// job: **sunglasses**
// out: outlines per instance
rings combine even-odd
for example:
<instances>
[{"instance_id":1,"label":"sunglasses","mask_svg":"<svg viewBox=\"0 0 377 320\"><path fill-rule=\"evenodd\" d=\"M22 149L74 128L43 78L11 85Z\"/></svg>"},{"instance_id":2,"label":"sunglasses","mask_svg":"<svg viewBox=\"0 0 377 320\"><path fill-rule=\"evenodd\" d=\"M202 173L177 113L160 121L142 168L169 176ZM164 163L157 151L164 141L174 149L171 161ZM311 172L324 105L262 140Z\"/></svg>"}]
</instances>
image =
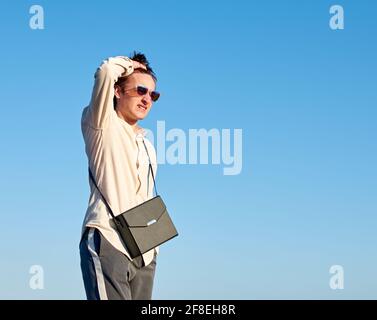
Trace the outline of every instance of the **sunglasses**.
<instances>
[{"instance_id":1,"label":"sunglasses","mask_svg":"<svg viewBox=\"0 0 377 320\"><path fill-rule=\"evenodd\" d=\"M136 87L124 90L124 92L131 91L131 90L135 92L140 96L144 96L145 95L149 92L149 94L151 98L152 101L154 102L158 100L160 96L160 93L156 91L150 91L147 87L140 85L136 86Z\"/></svg>"}]
</instances>

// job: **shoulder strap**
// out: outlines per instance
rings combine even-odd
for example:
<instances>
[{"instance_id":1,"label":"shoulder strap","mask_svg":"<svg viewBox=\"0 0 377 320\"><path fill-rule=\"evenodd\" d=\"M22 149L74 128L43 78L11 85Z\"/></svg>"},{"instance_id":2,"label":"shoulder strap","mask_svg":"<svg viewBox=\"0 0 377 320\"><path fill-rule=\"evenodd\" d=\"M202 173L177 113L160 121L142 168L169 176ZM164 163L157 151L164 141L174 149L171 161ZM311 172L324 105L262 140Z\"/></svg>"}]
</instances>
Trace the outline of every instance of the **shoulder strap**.
<instances>
[{"instance_id":1,"label":"shoulder strap","mask_svg":"<svg viewBox=\"0 0 377 320\"><path fill-rule=\"evenodd\" d=\"M91 171L89 165L88 167L89 175L91 180L99 192L109 212L114 219L115 217L112 210L103 194L102 193L97 184Z\"/></svg>"},{"instance_id":2,"label":"shoulder strap","mask_svg":"<svg viewBox=\"0 0 377 320\"><path fill-rule=\"evenodd\" d=\"M154 185L154 188L156 196L158 195L157 190L157 189L155 181L153 169L152 167L150 158L147 147L146 146L144 139L143 138L143 143L148 157L149 163L148 180L148 187L149 185L149 172L153 173L152 174L152 177Z\"/></svg>"}]
</instances>

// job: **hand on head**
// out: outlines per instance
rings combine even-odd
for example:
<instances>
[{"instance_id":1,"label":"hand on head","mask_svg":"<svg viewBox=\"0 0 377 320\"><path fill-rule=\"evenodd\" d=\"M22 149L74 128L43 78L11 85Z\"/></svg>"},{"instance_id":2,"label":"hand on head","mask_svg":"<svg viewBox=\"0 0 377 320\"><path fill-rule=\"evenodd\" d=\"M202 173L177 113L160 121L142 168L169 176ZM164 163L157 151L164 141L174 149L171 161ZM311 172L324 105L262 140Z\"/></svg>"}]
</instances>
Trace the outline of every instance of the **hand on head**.
<instances>
[{"instance_id":1,"label":"hand on head","mask_svg":"<svg viewBox=\"0 0 377 320\"><path fill-rule=\"evenodd\" d=\"M133 60L132 59L134 70L140 68L145 69L143 70L147 70L146 66L143 64L137 61Z\"/></svg>"}]
</instances>

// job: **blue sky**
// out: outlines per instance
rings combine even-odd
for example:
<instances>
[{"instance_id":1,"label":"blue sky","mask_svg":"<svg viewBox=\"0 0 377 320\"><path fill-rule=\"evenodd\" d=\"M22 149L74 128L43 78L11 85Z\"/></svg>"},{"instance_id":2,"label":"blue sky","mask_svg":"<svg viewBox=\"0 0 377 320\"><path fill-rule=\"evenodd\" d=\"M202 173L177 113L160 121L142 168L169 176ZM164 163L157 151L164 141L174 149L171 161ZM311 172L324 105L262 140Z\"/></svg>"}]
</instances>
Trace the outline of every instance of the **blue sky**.
<instances>
[{"instance_id":1,"label":"blue sky","mask_svg":"<svg viewBox=\"0 0 377 320\"><path fill-rule=\"evenodd\" d=\"M0 112L2 228L0 246L3 259L0 268L0 299L85 299L79 263L78 241L89 194L85 153L80 128L81 111L90 99L94 73L98 65L109 56L130 54L135 49L147 55L158 77L158 88L163 94L149 116L141 125L155 132L157 121L165 121L166 130L177 128L187 133L189 129L242 129L242 170L239 175L223 176L223 164L174 165L160 164L157 183L180 235L160 248L153 299L377 299L376 177L377 53L377 3L370 1L216 1L144 1L142 5L129 1L98 1L94 3L67 1L5 1L0 12L2 49L0 53L1 81ZM345 30L331 30L329 8L335 4L344 6ZM45 17L45 30L31 30L29 8L35 4L42 5ZM329 285L331 265L342 265L344 272L344 290L332 290ZM29 285L31 265L42 265L44 273L44 290L32 290Z\"/></svg>"}]
</instances>

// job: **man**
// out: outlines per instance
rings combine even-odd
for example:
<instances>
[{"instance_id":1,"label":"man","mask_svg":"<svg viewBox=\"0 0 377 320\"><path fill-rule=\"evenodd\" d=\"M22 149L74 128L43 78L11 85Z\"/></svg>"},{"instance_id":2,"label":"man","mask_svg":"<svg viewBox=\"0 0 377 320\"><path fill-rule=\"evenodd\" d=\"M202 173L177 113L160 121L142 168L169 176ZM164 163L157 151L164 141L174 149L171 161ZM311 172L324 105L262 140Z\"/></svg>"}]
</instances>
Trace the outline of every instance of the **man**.
<instances>
[{"instance_id":1,"label":"man","mask_svg":"<svg viewBox=\"0 0 377 320\"><path fill-rule=\"evenodd\" d=\"M91 300L106 299L151 299L156 263L156 257L159 251L158 247L149 251L137 258L131 259L126 246L118 235L115 225L100 193L104 196L115 216L153 197L153 181L149 171L149 155L154 175L156 176L157 164L154 147L145 137L146 132L138 126L138 122L147 116L153 104L159 97L159 93L155 91L156 78L145 56L135 52L132 58L121 56L109 58L102 63L95 73L95 80L90 105L83 110L81 125L91 172L98 187L90 180L91 195L83 225L80 246L81 267L87 298Z\"/></svg>"}]
</instances>

